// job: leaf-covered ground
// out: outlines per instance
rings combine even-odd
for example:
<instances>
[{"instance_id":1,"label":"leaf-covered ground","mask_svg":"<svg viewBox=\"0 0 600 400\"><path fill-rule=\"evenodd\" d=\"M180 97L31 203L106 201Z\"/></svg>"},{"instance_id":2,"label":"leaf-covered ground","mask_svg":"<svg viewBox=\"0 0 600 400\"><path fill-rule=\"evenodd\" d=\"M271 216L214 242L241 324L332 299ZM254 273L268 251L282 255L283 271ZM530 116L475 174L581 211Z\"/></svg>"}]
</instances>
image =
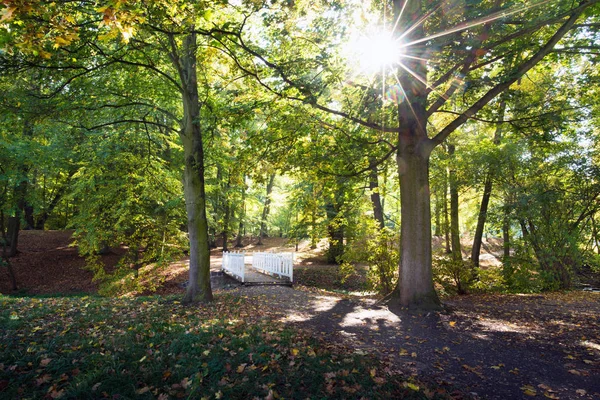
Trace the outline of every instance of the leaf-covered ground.
<instances>
[{"instance_id":1,"label":"leaf-covered ground","mask_svg":"<svg viewBox=\"0 0 600 400\"><path fill-rule=\"evenodd\" d=\"M375 354L405 374L445 389L456 398L467 397L490 399L536 398L585 399L600 399L600 293L576 292L539 295L478 295L458 297L446 300L447 312L416 314L403 311L393 312L370 301L351 297L342 297L323 292L309 292L280 287L255 287L241 289L237 292L240 296L257 298L279 309L284 321L327 335L330 340L340 340L365 353Z\"/></svg>"},{"instance_id":2,"label":"leaf-covered ground","mask_svg":"<svg viewBox=\"0 0 600 400\"><path fill-rule=\"evenodd\" d=\"M454 398L514 399L520 398L600 399L600 294L579 292L537 295L483 295L446 298L447 312L421 315L390 311L371 300L313 289L324 287L347 292L363 286L363 278L343 282L330 266L320 266L318 255L307 253L298 276L308 287L246 287L220 293L215 305L187 309L176 302L183 292L180 283L187 279L183 263L174 264L160 293L180 293L172 297L125 299L102 299L95 297L48 298L0 297L0 398L47 398L56 397L121 398L236 397L230 385L246 388L239 397L275 398L281 397L346 398L400 396L419 386L424 396L447 394ZM94 292L90 274L79 269L84 263L69 245L69 233L27 231L22 234L22 253L13 260L21 285L27 294L43 293ZM0 270L0 293L8 293L8 277ZM217 253L210 260L216 269L221 264ZM105 261L109 263L118 256L111 253Z\"/></svg>"},{"instance_id":3,"label":"leaf-covered ground","mask_svg":"<svg viewBox=\"0 0 600 400\"><path fill-rule=\"evenodd\" d=\"M437 394L432 391L415 391L418 387L372 356L357 354L351 349L317 337L304 330L294 329L276 320L265 305L258 300L220 295L212 305L185 307L173 298L132 298L110 299L93 297L27 298L0 297L0 398L12 399L23 398L159 398L261 399L294 398L430 398Z\"/></svg>"}]
</instances>

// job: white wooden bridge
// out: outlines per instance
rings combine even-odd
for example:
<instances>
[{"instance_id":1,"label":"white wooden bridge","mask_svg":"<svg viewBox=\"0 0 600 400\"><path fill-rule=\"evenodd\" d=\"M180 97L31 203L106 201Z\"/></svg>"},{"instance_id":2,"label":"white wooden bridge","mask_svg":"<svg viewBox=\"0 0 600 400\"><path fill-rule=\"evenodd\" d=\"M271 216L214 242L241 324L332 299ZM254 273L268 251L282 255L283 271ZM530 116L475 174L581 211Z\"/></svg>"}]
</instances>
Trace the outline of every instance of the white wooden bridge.
<instances>
[{"instance_id":1,"label":"white wooden bridge","mask_svg":"<svg viewBox=\"0 0 600 400\"><path fill-rule=\"evenodd\" d=\"M293 282L293 253L280 253L256 252L249 254L252 262L246 263L246 252L223 252L222 270L226 273L244 284L251 285L291 285Z\"/></svg>"}]
</instances>

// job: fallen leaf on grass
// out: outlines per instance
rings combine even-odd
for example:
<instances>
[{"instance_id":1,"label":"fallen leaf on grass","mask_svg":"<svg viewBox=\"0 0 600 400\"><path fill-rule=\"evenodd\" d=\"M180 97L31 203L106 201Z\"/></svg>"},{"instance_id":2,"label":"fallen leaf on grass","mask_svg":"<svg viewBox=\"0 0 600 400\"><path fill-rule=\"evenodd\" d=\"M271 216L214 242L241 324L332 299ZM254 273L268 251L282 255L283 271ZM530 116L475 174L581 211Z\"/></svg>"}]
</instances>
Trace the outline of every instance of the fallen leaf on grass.
<instances>
[{"instance_id":1,"label":"fallen leaf on grass","mask_svg":"<svg viewBox=\"0 0 600 400\"><path fill-rule=\"evenodd\" d=\"M136 390L136 394L143 394L151 390L150 389L147 385L146 387L144 387L140 389Z\"/></svg>"},{"instance_id":2,"label":"fallen leaf on grass","mask_svg":"<svg viewBox=\"0 0 600 400\"><path fill-rule=\"evenodd\" d=\"M245 369L247 364L246 363L239 365L237 368L237 373L243 373Z\"/></svg>"},{"instance_id":3,"label":"fallen leaf on grass","mask_svg":"<svg viewBox=\"0 0 600 400\"><path fill-rule=\"evenodd\" d=\"M456 322L454 321L450 321L449 324L450 327L454 327L456 324Z\"/></svg>"},{"instance_id":4,"label":"fallen leaf on grass","mask_svg":"<svg viewBox=\"0 0 600 400\"><path fill-rule=\"evenodd\" d=\"M577 370L573 369L568 370L569 373L580 376L581 374L581 372Z\"/></svg>"},{"instance_id":5,"label":"fallen leaf on grass","mask_svg":"<svg viewBox=\"0 0 600 400\"><path fill-rule=\"evenodd\" d=\"M587 394L586 390L582 389L578 389L577 388L576 393L581 396L585 396Z\"/></svg>"},{"instance_id":6,"label":"fallen leaf on grass","mask_svg":"<svg viewBox=\"0 0 600 400\"><path fill-rule=\"evenodd\" d=\"M40 367L45 367L50 363L52 359L48 358L45 358L40 361Z\"/></svg>"},{"instance_id":7,"label":"fallen leaf on grass","mask_svg":"<svg viewBox=\"0 0 600 400\"><path fill-rule=\"evenodd\" d=\"M50 382L51 378L51 375L49 374L45 374L40 377L36 379L36 386L41 386L42 384Z\"/></svg>"}]
</instances>

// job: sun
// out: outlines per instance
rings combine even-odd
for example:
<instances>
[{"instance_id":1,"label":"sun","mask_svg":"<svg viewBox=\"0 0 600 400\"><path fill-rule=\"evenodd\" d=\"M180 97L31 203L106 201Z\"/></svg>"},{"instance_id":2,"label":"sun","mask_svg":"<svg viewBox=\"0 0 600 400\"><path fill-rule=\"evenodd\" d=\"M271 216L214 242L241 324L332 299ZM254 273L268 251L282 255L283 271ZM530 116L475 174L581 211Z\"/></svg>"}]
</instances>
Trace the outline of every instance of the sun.
<instances>
[{"instance_id":1,"label":"sun","mask_svg":"<svg viewBox=\"0 0 600 400\"><path fill-rule=\"evenodd\" d=\"M353 36L348 43L347 49L349 60L356 60L361 71L368 73L376 73L384 70L388 70L399 63L404 51L402 41L394 37L393 33L383 32L377 32L369 34L358 34Z\"/></svg>"}]
</instances>

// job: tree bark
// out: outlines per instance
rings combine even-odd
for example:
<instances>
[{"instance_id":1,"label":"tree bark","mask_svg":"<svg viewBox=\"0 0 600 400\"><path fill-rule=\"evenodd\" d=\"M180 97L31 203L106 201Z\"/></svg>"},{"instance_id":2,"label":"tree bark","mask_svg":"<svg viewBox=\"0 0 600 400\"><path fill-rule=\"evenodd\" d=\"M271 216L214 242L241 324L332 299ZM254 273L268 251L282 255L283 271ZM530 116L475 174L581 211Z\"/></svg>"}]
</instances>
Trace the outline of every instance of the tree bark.
<instances>
[{"instance_id":1,"label":"tree bark","mask_svg":"<svg viewBox=\"0 0 600 400\"><path fill-rule=\"evenodd\" d=\"M398 105L398 136L397 165L400 184L401 222L401 240L398 284L390 300L390 306L396 306L429 309L440 309L440 301L434 289L432 275L432 243L429 178L429 160L433 145L427 134L427 115L426 111L427 97L427 86L403 70L399 69L399 83L406 97ZM413 1L393 0L394 17L400 27L412 26L421 16L421 2ZM427 68L425 58L419 59L417 54L413 54L418 57L403 60L406 69L413 71L416 76L427 77ZM409 41L424 37L423 25L419 24L403 39Z\"/></svg>"},{"instance_id":2,"label":"tree bark","mask_svg":"<svg viewBox=\"0 0 600 400\"><path fill-rule=\"evenodd\" d=\"M384 212L379 191L378 176L378 171L376 161L373 157L370 160L369 183L369 187L371 192L370 197L373 209L374 218L378 225L381 230L385 227Z\"/></svg>"},{"instance_id":3,"label":"tree bark","mask_svg":"<svg viewBox=\"0 0 600 400\"><path fill-rule=\"evenodd\" d=\"M231 206L228 194L231 187L231 173L229 176L224 192L224 202L223 200L224 208L224 215L222 235L223 247L223 251L228 251L229 227L230 219L231 215Z\"/></svg>"},{"instance_id":4,"label":"tree bark","mask_svg":"<svg viewBox=\"0 0 600 400\"><path fill-rule=\"evenodd\" d=\"M434 236L439 237L441 237L442 232L441 225L441 219L442 211L440 206L442 201L441 191L439 185L437 185L435 192L435 223Z\"/></svg>"},{"instance_id":5,"label":"tree bark","mask_svg":"<svg viewBox=\"0 0 600 400\"><path fill-rule=\"evenodd\" d=\"M444 226L445 248L445 253L450 255L451 251L450 232L450 225L448 205L448 180L447 171L445 168L443 172L444 174L443 201Z\"/></svg>"},{"instance_id":6,"label":"tree bark","mask_svg":"<svg viewBox=\"0 0 600 400\"><path fill-rule=\"evenodd\" d=\"M8 217L7 235L6 242L9 247L7 251L7 257L13 257L17 255L18 251L18 243L20 227L20 219L17 215L16 217Z\"/></svg>"},{"instance_id":7,"label":"tree bark","mask_svg":"<svg viewBox=\"0 0 600 400\"><path fill-rule=\"evenodd\" d=\"M235 247L238 248L243 247L242 238L243 240L244 225L244 221L246 214L246 202L245 204L246 196L246 190L245 175L242 180L242 201L241 208L239 216L239 221L238 230L237 234Z\"/></svg>"},{"instance_id":8,"label":"tree bark","mask_svg":"<svg viewBox=\"0 0 600 400\"><path fill-rule=\"evenodd\" d=\"M430 309L438 309L440 302L433 286L431 264L432 264L430 198L428 177L429 169L429 150L411 146L405 146L399 153L397 158L398 168L400 175L401 197L401 255L399 281L394 297L391 301L391 305L397 304L404 307L412 307Z\"/></svg>"},{"instance_id":9,"label":"tree bark","mask_svg":"<svg viewBox=\"0 0 600 400\"><path fill-rule=\"evenodd\" d=\"M196 301L212 301L213 298L210 279L210 257L208 237L208 225L206 213L205 174L203 142L200 125L200 106L198 94L196 55L197 49L195 33L190 33L185 37L180 59L174 51L171 55L179 73L183 91L182 95L184 114L180 136L183 144L185 164L184 173L184 193L186 204L190 250L189 280L183 302L189 304Z\"/></svg>"},{"instance_id":10,"label":"tree bark","mask_svg":"<svg viewBox=\"0 0 600 400\"><path fill-rule=\"evenodd\" d=\"M259 236L257 245L262 245L262 239L267 236L267 220L270 210L270 204L271 200L270 197L274 184L275 174L271 174L268 179L266 190L266 196L262 214L261 218L261 222Z\"/></svg>"},{"instance_id":11,"label":"tree bark","mask_svg":"<svg viewBox=\"0 0 600 400\"><path fill-rule=\"evenodd\" d=\"M475 234L474 236L471 257L472 263L474 268L478 268L484 228L487 217L487 213L492 191L493 184L497 171L497 167L495 163L488 166L488 172L486 175L484 186L484 190L480 207ZM500 123L496 128L494 135L493 143L496 145L500 144L502 132L502 126ZM506 102L503 100L500 102L498 120L502 121L504 118L506 106Z\"/></svg>"},{"instance_id":12,"label":"tree bark","mask_svg":"<svg viewBox=\"0 0 600 400\"><path fill-rule=\"evenodd\" d=\"M450 229L452 245L452 258L456 261L462 260L462 254L460 238L459 215L459 204L458 185L455 168L451 167L449 170L450 203ZM455 151L455 146L449 143L448 148L448 153L451 159L453 158Z\"/></svg>"},{"instance_id":13,"label":"tree bark","mask_svg":"<svg viewBox=\"0 0 600 400\"><path fill-rule=\"evenodd\" d=\"M510 256L510 218L508 208L505 204L504 208L503 223L503 261L507 261Z\"/></svg>"}]
</instances>

